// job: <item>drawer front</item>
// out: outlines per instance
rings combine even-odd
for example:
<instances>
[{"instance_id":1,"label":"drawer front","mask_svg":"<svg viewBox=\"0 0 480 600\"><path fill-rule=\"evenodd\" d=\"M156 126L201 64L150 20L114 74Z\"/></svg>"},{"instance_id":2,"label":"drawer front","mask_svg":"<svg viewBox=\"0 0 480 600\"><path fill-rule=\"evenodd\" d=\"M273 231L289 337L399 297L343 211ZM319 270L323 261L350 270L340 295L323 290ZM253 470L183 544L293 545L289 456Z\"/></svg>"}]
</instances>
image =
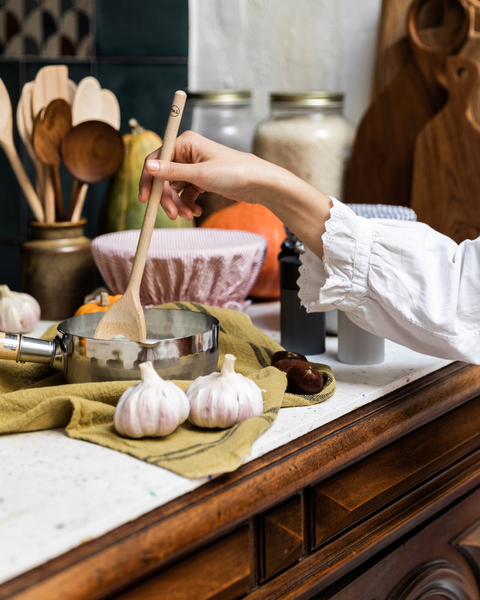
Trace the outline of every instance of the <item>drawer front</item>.
<instances>
[{"instance_id":1,"label":"drawer front","mask_svg":"<svg viewBox=\"0 0 480 600\"><path fill-rule=\"evenodd\" d=\"M185 558L154 576L116 597L119 600L232 600L239 598L248 593L250 585L250 570L249 533L248 527L243 527L228 536Z\"/></svg>"},{"instance_id":2,"label":"drawer front","mask_svg":"<svg viewBox=\"0 0 480 600\"><path fill-rule=\"evenodd\" d=\"M420 483L480 446L480 401L476 400L461 407L432 423L383 449L314 488L314 515L313 548L317 547L384 506L397 499Z\"/></svg>"},{"instance_id":3,"label":"drawer front","mask_svg":"<svg viewBox=\"0 0 480 600\"><path fill-rule=\"evenodd\" d=\"M262 516L262 534L261 538L262 548L262 562L260 571L262 580L268 579L299 560L306 552L304 540L304 524L302 498L299 494L279 505L273 508Z\"/></svg>"}]
</instances>

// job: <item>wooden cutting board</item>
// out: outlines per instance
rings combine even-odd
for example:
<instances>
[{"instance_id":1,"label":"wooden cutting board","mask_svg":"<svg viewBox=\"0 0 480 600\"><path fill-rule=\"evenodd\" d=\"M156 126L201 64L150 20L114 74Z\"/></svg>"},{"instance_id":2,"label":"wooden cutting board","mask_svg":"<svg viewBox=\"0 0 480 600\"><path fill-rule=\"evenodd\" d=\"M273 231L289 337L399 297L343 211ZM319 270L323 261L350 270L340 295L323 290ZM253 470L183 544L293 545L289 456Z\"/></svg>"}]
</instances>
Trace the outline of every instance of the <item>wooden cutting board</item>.
<instances>
[{"instance_id":1,"label":"wooden cutting board","mask_svg":"<svg viewBox=\"0 0 480 600\"><path fill-rule=\"evenodd\" d=\"M463 19L462 26L448 43L434 48L425 45L418 36L418 13L426 0L415 0L411 6L408 19L409 42L412 52L407 64L372 104L359 125L349 166L345 198L348 203L388 204L409 206L410 202L414 147L417 136L424 126L446 103L446 91L439 83L438 76L443 70L446 57L461 48L467 37L470 17L468 7L462 0L457 0L456 9L461 12Z\"/></svg>"},{"instance_id":2,"label":"wooden cutting board","mask_svg":"<svg viewBox=\"0 0 480 600\"><path fill-rule=\"evenodd\" d=\"M480 82L480 64L465 57L455 56L447 59L446 75L449 92L449 99L445 108L428 123L419 135L415 148L412 193L412 207L417 214L418 220L449 236L458 243L466 239L476 239L480 233L480 125L474 120L471 110L473 95Z\"/></svg>"},{"instance_id":3,"label":"wooden cutting board","mask_svg":"<svg viewBox=\"0 0 480 600\"><path fill-rule=\"evenodd\" d=\"M410 54L407 32L407 23L408 13L412 0L383 0L382 4L378 35L374 74L372 84L372 101L385 89L408 62ZM418 16L418 33L421 40L426 44L432 46L436 43L443 44L442 40L449 26L454 29L458 24L450 18L455 15L454 10L455 0L430 0L421 7ZM469 0L474 2L479 0Z\"/></svg>"}]
</instances>

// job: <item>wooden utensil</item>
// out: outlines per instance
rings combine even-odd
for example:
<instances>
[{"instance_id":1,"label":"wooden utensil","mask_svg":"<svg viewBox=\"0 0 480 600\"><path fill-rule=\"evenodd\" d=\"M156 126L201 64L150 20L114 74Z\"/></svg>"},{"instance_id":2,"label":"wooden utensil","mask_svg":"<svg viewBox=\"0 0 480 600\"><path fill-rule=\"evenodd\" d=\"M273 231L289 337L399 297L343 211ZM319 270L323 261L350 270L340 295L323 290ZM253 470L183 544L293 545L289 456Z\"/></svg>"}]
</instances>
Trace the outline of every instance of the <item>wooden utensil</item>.
<instances>
[{"instance_id":1,"label":"wooden utensil","mask_svg":"<svg viewBox=\"0 0 480 600\"><path fill-rule=\"evenodd\" d=\"M52 65L41 68L35 77L32 98L32 112L34 120L43 108L49 105L52 100L59 98L65 100L68 104L69 98L68 69L65 65Z\"/></svg>"},{"instance_id":2,"label":"wooden utensil","mask_svg":"<svg viewBox=\"0 0 480 600\"><path fill-rule=\"evenodd\" d=\"M407 23L408 11L412 0L383 0L380 21L376 54L375 69L372 85L372 101L382 92L409 61L410 53L407 34ZM443 45L451 38L453 32L447 29L454 30L458 24L455 12L455 0L430 0L422 6L418 16L418 33L424 44L431 47L436 44Z\"/></svg>"},{"instance_id":3,"label":"wooden utensil","mask_svg":"<svg viewBox=\"0 0 480 600\"><path fill-rule=\"evenodd\" d=\"M459 53L461 55L475 60L480 63L480 2L476 6L472 5L470 8L470 27L467 41ZM474 94L472 105L472 111L476 121L480 123L480 90L477 90Z\"/></svg>"},{"instance_id":4,"label":"wooden utensil","mask_svg":"<svg viewBox=\"0 0 480 600\"><path fill-rule=\"evenodd\" d=\"M64 65L50 65L40 69L37 74L33 83L31 100L32 134L33 139L33 128L35 120L41 110L47 106L52 101L59 98L64 100L68 103L71 96L72 87L69 83L68 74L68 68ZM45 209L47 222L55 222L55 202L58 202L55 191L51 168L47 165L43 165L44 199ZM62 210L60 214L63 214L63 205Z\"/></svg>"},{"instance_id":5,"label":"wooden utensil","mask_svg":"<svg viewBox=\"0 0 480 600\"><path fill-rule=\"evenodd\" d=\"M97 79L89 76L81 80L78 86L72 108L72 122L74 127L82 122L90 120L98 120L101 115L101 87Z\"/></svg>"},{"instance_id":6,"label":"wooden utensil","mask_svg":"<svg viewBox=\"0 0 480 600\"><path fill-rule=\"evenodd\" d=\"M61 145L61 153L64 164L67 170L74 178L74 187L72 193L72 198L66 220L79 221L85 198L83 190L87 184L93 184L111 177L118 169L123 159L124 149L122 137L118 131L103 121L85 121L72 128L65 137Z\"/></svg>"},{"instance_id":7,"label":"wooden utensil","mask_svg":"<svg viewBox=\"0 0 480 600\"><path fill-rule=\"evenodd\" d=\"M28 154L33 164L35 171L35 185L37 194L42 201L43 193L43 165L38 159L33 148L31 134L31 130L28 132L25 122L25 113L24 102L31 107L31 90L33 83L29 82L23 86L21 95L17 106L16 117L17 127L20 137L26 148Z\"/></svg>"},{"instance_id":8,"label":"wooden utensil","mask_svg":"<svg viewBox=\"0 0 480 600\"><path fill-rule=\"evenodd\" d=\"M480 233L480 185L479 168L480 146L480 125L473 119L471 110L473 95L480 82L480 64L466 57L456 56L447 58L446 74L449 93L449 99L446 107L428 123L419 135L415 149L412 194L412 207L417 214L418 220L426 223L438 231L447 235L459 243L465 239L475 239Z\"/></svg>"},{"instance_id":9,"label":"wooden utensil","mask_svg":"<svg viewBox=\"0 0 480 600\"><path fill-rule=\"evenodd\" d=\"M30 207L37 221L44 222L44 212L41 203L30 182L17 153L13 140L13 122L11 101L6 87L2 79L0 79L0 143L7 157L19 183Z\"/></svg>"},{"instance_id":10,"label":"wooden utensil","mask_svg":"<svg viewBox=\"0 0 480 600\"><path fill-rule=\"evenodd\" d=\"M114 93L107 89L101 89L101 107L100 120L104 121L119 131L120 128L121 120L120 108L118 100Z\"/></svg>"},{"instance_id":11,"label":"wooden utensil","mask_svg":"<svg viewBox=\"0 0 480 600\"><path fill-rule=\"evenodd\" d=\"M146 328L143 310L140 300L140 286L143 274L149 246L164 186L164 182L158 179L154 179L139 239L128 286L123 296L103 316L97 327L94 337L98 339L109 339L117 335L123 335L131 341L146 342ZM186 94L182 91L177 91L174 96L160 154L160 159L170 161L172 157L176 138L186 100Z\"/></svg>"},{"instance_id":12,"label":"wooden utensil","mask_svg":"<svg viewBox=\"0 0 480 600\"><path fill-rule=\"evenodd\" d=\"M61 160L60 148L63 140L72 127L72 120L70 105L63 99L57 98L39 113L35 120L33 136L33 145L38 158L42 163L51 167L51 173L55 194L55 200L58 219L62 221L64 217L63 204L59 167Z\"/></svg>"},{"instance_id":13,"label":"wooden utensil","mask_svg":"<svg viewBox=\"0 0 480 600\"><path fill-rule=\"evenodd\" d=\"M443 69L445 57L462 47L468 33L469 15L468 8L462 0L458 0L457 9L463 13L463 26L449 43L440 47L430 48L424 45L417 33L417 15L425 0L415 0L410 9L408 23L409 41L412 48L412 55L408 63L386 89L379 95L365 115L358 128L349 168L346 192L346 203L374 203L410 206L410 200L414 145L418 133L441 107L446 99L446 92L437 80L437 73Z\"/></svg>"}]
</instances>

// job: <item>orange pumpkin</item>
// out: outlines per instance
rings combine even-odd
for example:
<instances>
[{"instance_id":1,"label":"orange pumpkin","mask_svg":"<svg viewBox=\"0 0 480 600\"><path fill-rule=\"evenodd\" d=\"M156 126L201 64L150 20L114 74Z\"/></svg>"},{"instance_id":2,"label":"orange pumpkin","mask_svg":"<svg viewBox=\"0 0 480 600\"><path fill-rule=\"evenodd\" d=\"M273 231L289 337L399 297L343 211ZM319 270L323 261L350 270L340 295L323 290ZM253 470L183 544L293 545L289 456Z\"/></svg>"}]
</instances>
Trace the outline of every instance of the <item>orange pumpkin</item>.
<instances>
[{"instance_id":1,"label":"orange pumpkin","mask_svg":"<svg viewBox=\"0 0 480 600\"><path fill-rule=\"evenodd\" d=\"M74 316L79 316L81 315L99 312L103 312L108 310L112 304L119 300L122 296L122 294L110 296L105 292L101 292L101 299L95 302L90 302L83 305L76 311Z\"/></svg>"},{"instance_id":2,"label":"orange pumpkin","mask_svg":"<svg viewBox=\"0 0 480 600\"><path fill-rule=\"evenodd\" d=\"M259 204L251 204L239 202L213 213L202 222L201 227L224 229L233 229L253 232L264 236L269 244L265 260L257 279L249 295L256 298L273 299L278 299L280 295L279 270L278 255L281 249L281 244L285 241L286 235L283 223L270 210Z\"/></svg>"}]
</instances>

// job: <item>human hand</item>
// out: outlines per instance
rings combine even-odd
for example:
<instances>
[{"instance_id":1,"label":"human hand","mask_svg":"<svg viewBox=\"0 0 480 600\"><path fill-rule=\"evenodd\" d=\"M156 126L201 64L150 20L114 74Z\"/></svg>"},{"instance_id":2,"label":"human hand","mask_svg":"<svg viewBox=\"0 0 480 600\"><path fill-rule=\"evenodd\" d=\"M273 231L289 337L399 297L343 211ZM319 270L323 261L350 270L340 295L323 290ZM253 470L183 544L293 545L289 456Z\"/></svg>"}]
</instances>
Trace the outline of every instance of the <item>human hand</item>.
<instances>
[{"instance_id":1,"label":"human hand","mask_svg":"<svg viewBox=\"0 0 480 600\"><path fill-rule=\"evenodd\" d=\"M201 192L207 191L216 193L233 200L253 203L259 201L258 186L265 176L265 171L275 166L253 155L231 149L203 137L189 130L176 139L172 162L158 160L160 149L147 156L139 185L139 202L146 202L150 195L153 177L165 180L161 204L169 218L173 220L179 215L189 220L201 214L201 209L195 202Z\"/></svg>"}]
</instances>

